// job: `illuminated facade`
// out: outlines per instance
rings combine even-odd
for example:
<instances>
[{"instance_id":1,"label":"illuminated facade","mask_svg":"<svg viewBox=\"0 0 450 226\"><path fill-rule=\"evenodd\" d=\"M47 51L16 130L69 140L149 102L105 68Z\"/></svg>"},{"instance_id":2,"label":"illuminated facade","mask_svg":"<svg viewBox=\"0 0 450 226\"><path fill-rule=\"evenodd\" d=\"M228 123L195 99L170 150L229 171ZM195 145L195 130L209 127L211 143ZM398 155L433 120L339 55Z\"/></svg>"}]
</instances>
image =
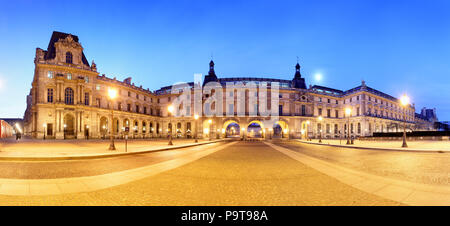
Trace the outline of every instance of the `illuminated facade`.
<instances>
[{"instance_id":1,"label":"illuminated facade","mask_svg":"<svg viewBox=\"0 0 450 226\"><path fill-rule=\"evenodd\" d=\"M120 81L115 78L109 78L98 73L94 61L89 65L77 36L54 31L47 50L36 48L35 69L31 90L27 98L27 108L24 118L24 134L37 138L46 138L65 139L77 139L109 137L112 133L119 139L126 134L131 138L165 137L170 133L178 137L192 137L197 133L199 137L221 137L230 136L271 138L276 137L304 138L309 137L339 138L347 135L347 127L352 137L369 136L374 132L402 131L403 119L407 120L407 128L414 129L415 113L414 104L403 108L396 98L369 87L363 82L358 87L345 91L319 86L306 87L304 79L300 73L300 65L296 64L294 78L290 80L259 78L217 78L214 68L214 62L210 61L210 69L203 81L202 87L211 82L222 85L223 89L223 113L208 117L204 114L200 114L200 118L195 121L194 90L194 83L187 83L190 87L189 104L185 111L190 112L182 117L170 117L167 108L180 95L171 90L172 86L164 87L154 92L131 83L131 78ZM240 83L245 84L251 83L258 84L279 83L278 106L273 106L279 113L278 119L267 124L269 116L263 116L258 107L261 103L251 106L252 90L258 93L258 88L245 88L243 96L227 93L226 84ZM118 89L118 97L111 101L107 95L110 88ZM238 114L237 109L238 104L244 104L243 114ZM201 102L208 102L209 95L202 93ZM272 110L271 102L272 96L268 95L268 107ZM351 116L345 115L345 108L351 108ZM273 89L269 84L268 93ZM111 110L115 119L111 120ZM319 121L320 115L324 119Z\"/></svg>"}]
</instances>

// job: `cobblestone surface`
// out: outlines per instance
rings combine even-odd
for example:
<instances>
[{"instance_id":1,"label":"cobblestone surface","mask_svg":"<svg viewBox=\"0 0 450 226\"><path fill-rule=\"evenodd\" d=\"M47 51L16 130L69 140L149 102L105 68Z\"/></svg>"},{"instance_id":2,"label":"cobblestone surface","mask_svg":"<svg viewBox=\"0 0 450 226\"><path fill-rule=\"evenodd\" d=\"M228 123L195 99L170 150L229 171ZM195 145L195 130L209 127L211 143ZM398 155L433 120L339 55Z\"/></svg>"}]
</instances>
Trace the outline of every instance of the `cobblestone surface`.
<instances>
[{"instance_id":1,"label":"cobblestone surface","mask_svg":"<svg viewBox=\"0 0 450 226\"><path fill-rule=\"evenodd\" d=\"M361 191L344 184L333 178L312 169L292 159L260 142L240 142L227 148L181 167L150 177L119 186L93 192L51 196L33 196L29 197L13 196L0 196L0 205L399 205L399 203L381 198Z\"/></svg>"}]
</instances>

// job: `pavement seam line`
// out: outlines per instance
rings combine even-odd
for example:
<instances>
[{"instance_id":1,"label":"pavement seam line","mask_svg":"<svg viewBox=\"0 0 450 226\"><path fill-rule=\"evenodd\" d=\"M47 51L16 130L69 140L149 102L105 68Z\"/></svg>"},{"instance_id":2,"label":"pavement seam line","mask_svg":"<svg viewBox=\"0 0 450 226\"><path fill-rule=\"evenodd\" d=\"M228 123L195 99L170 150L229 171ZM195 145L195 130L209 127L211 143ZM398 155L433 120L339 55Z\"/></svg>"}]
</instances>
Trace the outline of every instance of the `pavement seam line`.
<instances>
[{"instance_id":1,"label":"pavement seam line","mask_svg":"<svg viewBox=\"0 0 450 226\"><path fill-rule=\"evenodd\" d=\"M34 179L30 180L24 179L0 179L0 195L31 196L31 192L30 190L31 184L36 185L41 185L45 187L45 185L51 186L56 185L62 192L55 194L51 193L47 193L44 195L53 195L93 191L121 185L152 176L177 168L197 160L235 144L237 142L229 142L231 143L221 145L211 149L202 150L198 152L192 153L192 155L166 161L146 166L128 170L93 176L79 177L55 179ZM108 181L108 178L117 178L118 176L122 176L127 180L123 183L112 184L103 185L99 185L99 181ZM9 190L4 190L3 188L5 184L9 184L25 186L27 187L25 195L21 191ZM82 188L76 189L70 189L73 191L63 191L62 186L58 186L58 183L61 179L66 182L62 184L77 184Z\"/></svg>"},{"instance_id":2,"label":"pavement seam line","mask_svg":"<svg viewBox=\"0 0 450 226\"><path fill-rule=\"evenodd\" d=\"M106 158L118 157L130 155L144 154L148 153L180 149L192 147L209 144L221 142L226 141L222 138L221 140L209 141L199 143L185 144L177 146L171 146L150 150L130 152L110 153L104 154L106 153L89 155L75 156L64 156L34 157L30 157L8 156L0 156L0 161L56 161L79 160L95 159Z\"/></svg>"},{"instance_id":3,"label":"pavement seam line","mask_svg":"<svg viewBox=\"0 0 450 226\"><path fill-rule=\"evenodd\" d=\"M411 199L411 195L416 192L421 192L429 194L432 196L439 195L450 195L450 188L430 185L421 184L410 182L397 180L389 178L382 178L379 176L357 171L343 167L318 159L306 155L271 143L263 142L276 150L286 155L323 173L337 179L343 183L368 193L410 205L424 205L423 201L415 199ZM360 182L352 184L348 182L348 177L355 179L359 177L372 182L386 185L376 191L369 191L366 189L354 186ZM410 191L408 196L402 198L396 197L387 197L376 193L388 187L389 185L406 189ZM436 201L430 198L426 205L446 205L450 204L440 201ZM346 174L346 180L342 175L340 176L335 173L332 173L339 169L341 174ZM439 192L429 190L441 190ZM427 187L429 189L423 189Z\"/></svg>"},{"instance_id":4,"label":"pavement seam line","mask_svg":"<svg viewBox=\"0 0 450 226\"><path fill-rule=\"evenodd\" d=\"M307 142L297 139L295 141L305 144L319 145L343 148L347 148L360 149L368 150L387 151L405 152L422 153L450 153L450 151L444 150L434 150L416 149L407 149L397 148L393 148L385 147L387 148L377 147L367 147L355 146L341 145L333 144L319 143Z\"/></svg>"}]
</instances>

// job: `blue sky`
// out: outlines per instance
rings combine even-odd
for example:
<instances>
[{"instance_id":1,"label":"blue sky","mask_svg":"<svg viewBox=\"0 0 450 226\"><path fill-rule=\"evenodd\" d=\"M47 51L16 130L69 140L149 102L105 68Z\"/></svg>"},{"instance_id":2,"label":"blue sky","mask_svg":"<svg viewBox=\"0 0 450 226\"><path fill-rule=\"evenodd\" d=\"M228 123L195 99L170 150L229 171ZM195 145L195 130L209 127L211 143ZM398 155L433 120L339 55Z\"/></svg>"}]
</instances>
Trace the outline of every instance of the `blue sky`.
<instances>
[{"instance_id":1,"label":"blue sky","mask_svg":"<svg viewBox=\"0 0 450 226\"><path fill-rule=\"evenodd\" d=\"M239 76L293 79L295 63L298 55L307 84L317 84L345 90L358 86L364 79L369 86L397 97L405 92L409 94L418 111L423 107L436 107L439 119L450 121L450 1L440 0L422 0L388 1L382 0L298 1L250 1L216 0L156 1L12 1L0 0L0 117L22 117L26 106L26 96L30 89L34 71L33 61L36 47L47 48L52 31L57 30L78 35L89 61L95 60L100 73L121 79L131 76L135 84L153 90L182 81L192 81L194 73L207 73L209 60L213 54L218 77L232 77ZM314 80L315 73L321 73L324 78L320 81Z\"/></svg>"}]
</instances>

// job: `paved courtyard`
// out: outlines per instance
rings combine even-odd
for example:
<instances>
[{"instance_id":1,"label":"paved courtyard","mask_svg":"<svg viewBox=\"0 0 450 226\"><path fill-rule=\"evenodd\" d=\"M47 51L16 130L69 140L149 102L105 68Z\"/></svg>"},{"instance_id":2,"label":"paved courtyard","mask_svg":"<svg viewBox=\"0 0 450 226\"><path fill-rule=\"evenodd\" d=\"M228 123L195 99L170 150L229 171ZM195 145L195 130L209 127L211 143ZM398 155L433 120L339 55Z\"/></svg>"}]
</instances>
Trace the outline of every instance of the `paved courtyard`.
<instances>
[{"instance_id":1,"label":"paved courtyard","mask_svg":"<svg viewBox=\"0 0 450 226\"><path fill-rule=\"evenodd\" d=\"M112 151L108 150L111 141L107 139L103 140L99 139L91 140L46 140L24 139L17 141L11 138L9 139L0 139L0 157L53 157L76 156L88 156L105 154L120 153L125 152L125 139L115 140L116 151ZM154 139L131 139L127 141L127 152L136 152L152 150L169 147L168 143L168 139L163 139L158 138ZM194 139L173 139L173 146L187 145L196 143ZM207 139L199 139L199 143L204 143L210 141Z\"/></svg>"},{"instance_id":2,"label":"paved courtyard","mask_svg":"<svg viewBox=\"0 0 450 226\"><path fill-rule=\"evenodd\" d=\"M141 175L141 179L119 185L93 191L54 195L34 195L30 196L0 195L0 205L7 205L402 205L400 203L365 192L343 183L336 179L311 168L291 158L262 142L234 142L225 144L214 144L213 147L222 147L207 155L184 165L153 175ZM206 147L198 146L194 152L198 153L200 149L209 150L211 146ZM92 165L86 162L86 166Z\"/></svg>"},{"instance_id":3,"label":"paved courtyard","mask_svg":"<svg viewBox=\"0 0 450 226\"><path fill-rule=\"evenodd\" d=\"M433 151L450 151L450 140L436 141L429 140L417 141L407 141L408 147L406 148L402 148L402 140L390 141L382 140L384 141L370 141L354 140L354 144L350 146L357 147L366 147L373 148L392 149L410 150ZM341 145L346 145L346 139L322 139L322 144ZM319 143L319 139L312 139L311 143ZM304 141L306 140L301 140Z\"/></svg>"}]
</instances>

